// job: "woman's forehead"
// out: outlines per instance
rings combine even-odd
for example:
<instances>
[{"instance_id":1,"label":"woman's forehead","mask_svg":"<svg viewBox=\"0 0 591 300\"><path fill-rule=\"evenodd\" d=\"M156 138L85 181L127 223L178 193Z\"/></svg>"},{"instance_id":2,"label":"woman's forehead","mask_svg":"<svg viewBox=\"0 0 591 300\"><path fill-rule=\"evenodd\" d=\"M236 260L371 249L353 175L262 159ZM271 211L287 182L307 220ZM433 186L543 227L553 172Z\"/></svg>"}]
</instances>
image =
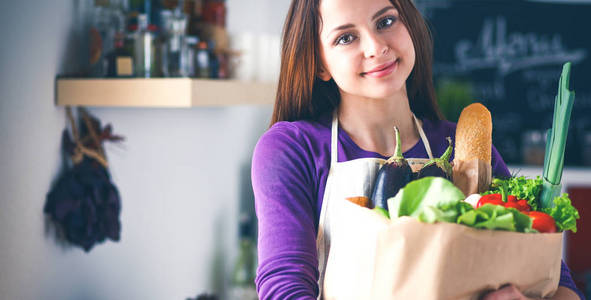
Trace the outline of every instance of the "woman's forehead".
<instances>
[{"instance_id":1,"label":"woman's forehead","mask_svg":"<svg viewBox=\"0 0 591 300\"><path fill-rule=\"evenodd\" d=\"M387 7L393 7L392 3L388 0L320 0L319 7L319 12L321 20L321 26L320 30L326 34L334 28L346 24L364 23L370 21L375 14L377 12Z\"/></svg>"},{"instance_id":2,"label":"woman's forehead","mask_svg":"<svg viewBox=\"0 0 591 300\"><path fill-rule=\"evenodd\" d=\"M370 18L374 13L384 8L384 7L393 6L389 0L320 0L319 8L319 12L324 22L328 23L329 22L356 19L354 18L365 19Z\"/></svg>"}]
</instances>

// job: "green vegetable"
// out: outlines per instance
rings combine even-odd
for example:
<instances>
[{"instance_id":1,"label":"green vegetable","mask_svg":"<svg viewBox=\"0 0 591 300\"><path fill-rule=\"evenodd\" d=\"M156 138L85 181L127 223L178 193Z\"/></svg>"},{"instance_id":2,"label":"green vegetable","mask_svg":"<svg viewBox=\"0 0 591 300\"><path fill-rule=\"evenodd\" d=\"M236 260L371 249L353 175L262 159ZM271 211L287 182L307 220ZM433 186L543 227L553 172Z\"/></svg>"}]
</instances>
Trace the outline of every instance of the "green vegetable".
<instances>
[{"instance_id":1,"label":"green vegetable","mask_svg":"<svg viewBox=\"0 0 591 300\"><path fill-rule=\"evenodd\" d=\"M494 178L491 185L491 188L482 195L484 195L497 193L502 194L504 185L506 191L509 195L513 195L517 197L517 199L523 199L527 200L528 204L531 208L531 210L539 210L538 200L542 190L542 180L539 176L534 179L529 179L523 176L518 177L513 177L505 179Z\"/></svg>"},{"instance_id":2,"label":"green vegetable","mask_svg":"<svg viewBox=\"0 0 591 300\"><path fill-rule=\"evenodd\" d=\"M552 207L543 207L540 202L543 186L543 181L539 176L535 179L529 179L523 176L519 177L514 177L507 179L502 179L494 178L490 189L482 195L500 193L504 189L508 194L516 196L519 199L526 199L532 211L541 211L546 213L553 217L559 231L563 231L570 230L576 233L576 220L580 218L577 209L571 205L571 201L566 193L554 198Z\"/></svg>"},{"instance_id":3,"label":"green vegetable","mask_svg":"<svg viewBox=\"0 0 591 300\"><path fill-rule=\"evenodd\" d=\"M455 223L457 222L458 217L468 212L473 210L473 208L470 204L463 201L459 201L455 203L450 203L433 206L426 206L418 217L419 221L427 223L434 223L439 221Z\"/></svg>"},{"instance_id":4,"label":"green vegetable","mask_svg":"<svg viewBox=\"0 0 591 300\"><path fill-rule=\"evenodd\" d=\"M466 212L457 218L457 223L476 228L496 229L521 232L536 232L532 228L532 221L530 217L513 208L507 208L502 206L490 204L485 204L477 209Z\"/></svg>"},{"instance_id":5,"label":"green vegetable","mask_svg":"<svg viewBox=\"0 0 591 300\"><path fill-rule=\"evenodd\" d=\"M389 219L390 218L389 214L387 210L381 207L377 206L373 209L373 210Z\"/></svg>"},{"instance_id":6,"label":"green vegetable","mask_svg":"<svg viewBox=\"0 0 591 300\"><path fill-rule=\"evenodd\" d=\"M549 208L544 208L542 211L548 214L553 217L557 227L561 231L572 230L575 234L577 230L576 225L576 220L580 218L579 214L576 208L573 207L567 193L563 193L561 196L554 198L553 202L555 207Z\"/></svg>"},{"instance_id":7,"label":"green vegetable","mask_svg":"<svg viewBox=\"0 0 591 300\"><path fill-rule=\"evenodd\" d=\"M563 66L562 72L559 80L558 91L555 100L552 128L547 132L547 138L543 174L544 185L540 201L541 207L548 208L553 205L552 200L560 193L561 187L561 179L563 171L565 146L566 142L573 104L575 97L574 91L570 91L569 88L571 69L571 63L567 62Z\"/></svg>"},{"instance_id":8,"label":"green vegetable","mask_svg":"<svg viewBox=\"0 0 591 300\"><path fill-rule=\"evenodd\" d=\"M459 189L450 181L439 177L426 177L407 184L395 197L388 199L388 204L390 215L393 219L403 216L410 216L415 217L420 221L428 223L443 222L457 223L477 228L495 229L524 232L534 232L531 219L514 208L507 208L495 205L487 204L475 210L471 205L463 201L465 197Z\"/></svg>"},{"instance_id":9,"label":"green vegetable","mask_svg":"<svg viewBox=\"0 0 591 300\"><path fill-rule=\"evenodd\" d=\"M390 217L394 219L403 216L410 216L417 217L422 213L424 208L428 206L441 207L448 205L454 205L458 202L463 200L465 196L453 183L446 179L439 177L425 177L408 183L404 188L400 189L398 193L393 197L388 199L388 205Z\"/></svg>"}]
</instances>

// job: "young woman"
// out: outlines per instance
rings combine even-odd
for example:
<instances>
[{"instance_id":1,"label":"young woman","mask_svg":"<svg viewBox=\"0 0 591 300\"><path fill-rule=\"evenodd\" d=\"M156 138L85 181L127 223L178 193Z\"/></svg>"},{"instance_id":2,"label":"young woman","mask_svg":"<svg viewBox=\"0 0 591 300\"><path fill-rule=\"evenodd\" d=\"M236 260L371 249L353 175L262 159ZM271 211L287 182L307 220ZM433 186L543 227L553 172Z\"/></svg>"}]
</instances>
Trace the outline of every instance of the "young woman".
<instances>
[{"instance_id":1,"label":"young woman","mask_svg":"<svg viewBox=\"0 0 591 300\"><path fill-rule=\"evenodd\" d=\"M455 137L455 124L443 120L436 103L432 79L432 40L424 20L410 0L293 0L284 26L281 70L276 101L270 128L258 141L253 157L252 177L259 228L259 264L256 281L260 299L316 299L319 294L329 247L330 209L328 204L344 186L337 178L349 178L348 189L356 189L368 195L368 182L379 168L370 159L390 157L395 150L394 125L399 128L404 156L408 158L428 158L440 156L448 145L445 137ZM564 263L557 295L561 299L577 299L576 288ZM526 299L515 287L510 286L488 294L488 299ZM509 172L497 150L493 147L492 164L493 176L510 176Z\"/></svg>"}]
</instances>

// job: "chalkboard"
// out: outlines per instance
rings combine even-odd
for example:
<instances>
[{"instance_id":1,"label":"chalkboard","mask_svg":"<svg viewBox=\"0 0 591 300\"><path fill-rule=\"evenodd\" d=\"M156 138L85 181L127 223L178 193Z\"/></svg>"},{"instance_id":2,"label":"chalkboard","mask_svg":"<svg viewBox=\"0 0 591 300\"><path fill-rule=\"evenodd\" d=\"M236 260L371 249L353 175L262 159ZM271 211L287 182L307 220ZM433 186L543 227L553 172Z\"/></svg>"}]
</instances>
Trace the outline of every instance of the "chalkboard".
<instances>
[{"instance_id":1,"label":"chalkboard","mask_svg":"<svg viewBox=\"0 0 591 300\"><path fill-rule=\"evenodd\" d=\"M430 26L434 40L434 81L439 88L442 82L460 82L469 85L474 102L481 102L489 108L493 117L493 142L507 163L516 164L524 163L524 134L529 131L543 132L551 127L555 96L562 67L567 60L572 63L571 88L575 90L576 95L567 142L565 165L580 165L584 159L584 148L591 146L583 140L591 134L591 4L565 4L511 0L477 1L451 1L439 0L423 2L422 10Z\"/></svg>"}]
</instances>

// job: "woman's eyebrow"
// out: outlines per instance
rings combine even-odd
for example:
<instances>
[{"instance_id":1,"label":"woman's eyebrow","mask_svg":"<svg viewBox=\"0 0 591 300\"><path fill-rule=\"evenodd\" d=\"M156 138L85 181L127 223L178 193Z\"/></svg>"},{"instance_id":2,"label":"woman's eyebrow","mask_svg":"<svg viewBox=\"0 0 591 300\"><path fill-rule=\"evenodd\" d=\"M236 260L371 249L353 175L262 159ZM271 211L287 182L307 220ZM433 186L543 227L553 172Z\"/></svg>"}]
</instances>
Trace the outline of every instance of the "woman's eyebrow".
<instances>
[{"instance_id":1,"label":"woman's eyebrow","mask_svg":"<svg viewBox=\"0 0 591 300\"><path fill-rule=\"evenodd\" d=\"M374 20L386 12L390 10L395 10L395 7L391 6L387 6L381 9L373 15L372 20L373 21ZM349 23L350 24L347 24L341 25L335 28L330 31L329 35L336 31L338 31L347 29L355 27L354 25Z\"/></svg>"},{"instance_id":2,"label":"woman's eyebrow","mask_svg":"<svg viewBox=\"0 0 591 300\"><path fill-rule=\"evenodd\" d=\"M383 14L387 11L389 10L393 10L396 9L392 6L388 6L381 9L377 12L376 12L372 18L372 21L379 17L379 16Z\"/></svg>"},{"instance_id":3,"label":"woman's eyebrow","mask_svg":"<svg viewBox=\"0 0 591 300\"><path fill-rule=\"evenodd\" d=\"M345 29L353 28L354 26L355 25L348 23L350 24L347 24L341 25L335 28L330 31L329 35L336 31L344 30Z\"/></svg>"}]
</instances>

